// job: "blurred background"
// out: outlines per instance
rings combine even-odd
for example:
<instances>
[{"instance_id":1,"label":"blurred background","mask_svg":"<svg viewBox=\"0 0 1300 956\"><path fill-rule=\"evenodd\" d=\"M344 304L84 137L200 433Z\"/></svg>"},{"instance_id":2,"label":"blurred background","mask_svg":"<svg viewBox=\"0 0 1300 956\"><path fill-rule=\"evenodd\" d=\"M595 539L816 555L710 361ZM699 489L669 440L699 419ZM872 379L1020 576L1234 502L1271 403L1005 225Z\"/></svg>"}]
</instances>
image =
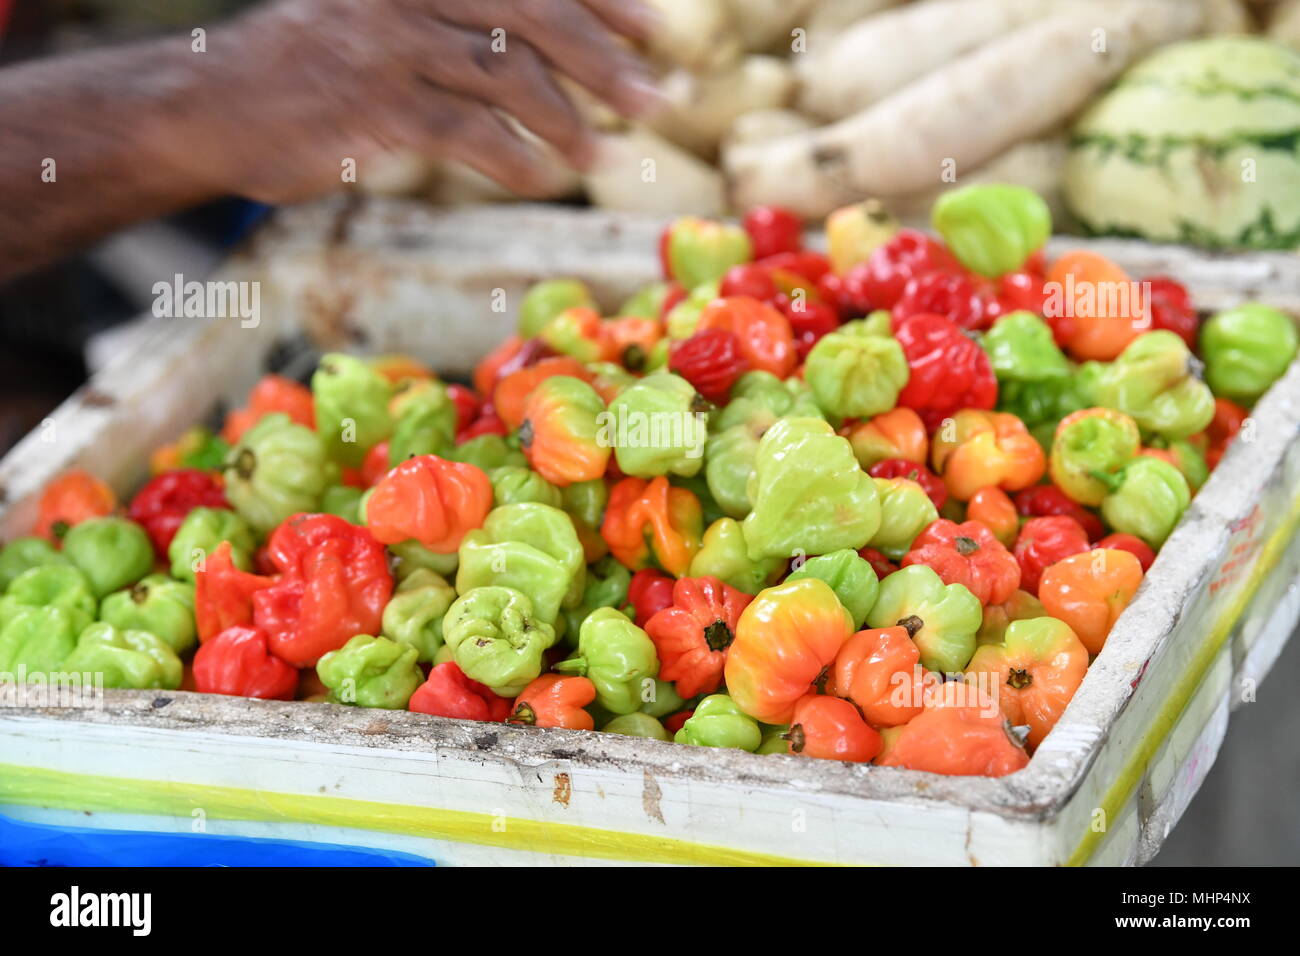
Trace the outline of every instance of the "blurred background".
<instances>
[{"instance_id":1,"label":"blurred background","mask_svg":"<svg viewBox=\"0 0 1300 956\"><path fill-rule=\"evenodd\" d=\"M901 91L954 60L1034 28L1048 0L653 0L664 15L665 37L653 53L670 106L649 125L633 127L589 104L603 130L620 149L612 166L583 177L556 167L554 201L660 214L724 215L736 198L764 188L744 176L749 164L763 161L765 145L876 109L882 116ZM0 287L0 455L81 384L112 341L111 330L147 309L156 276L206 274L255 229L270 210L233 198L113 235L90 250ZM1300 791L1300 709L1288 691L1300 681L1300 640L1292 640L1253 702L1235 712L1217 764L1153 865L1279 865L1300 862L1300 832L1294 795ZM0 0L0 68L23 60L218 22L254 0ZM1006 129L993 156L962 171L962 183L1013 180L1046 195L1062 229L1085 227L1069 214L1067 172L1088 163L1070 137L1082 109L1105 94L1109 76L1098 76L1057 114L1041 103L1028 136ZM1300 0L1188 0L1168 22L1134 29L1129 47L1116 48L1116 73L1129 59L1171 40L1241 34L1263 35L1279 45L1300 49ZM463 167L397 155L360 184L367 193L404 196L442 206L511 200L506 192ZM896 177L898 189L880 197L905 223L923 217L939 188ZM657 157L669 191L628 190L619 163L637 163L648 151ZM873 141L860 147L880 153L884 182L890 142ZM893 122L908 130L914 117L901 111ZM1026 63L1035 64L1032 44L1023 50ZM1148 238L1165 239L1154 224ZM810 219L825 213L809 207Z\"/></svg>"}]
</instances>

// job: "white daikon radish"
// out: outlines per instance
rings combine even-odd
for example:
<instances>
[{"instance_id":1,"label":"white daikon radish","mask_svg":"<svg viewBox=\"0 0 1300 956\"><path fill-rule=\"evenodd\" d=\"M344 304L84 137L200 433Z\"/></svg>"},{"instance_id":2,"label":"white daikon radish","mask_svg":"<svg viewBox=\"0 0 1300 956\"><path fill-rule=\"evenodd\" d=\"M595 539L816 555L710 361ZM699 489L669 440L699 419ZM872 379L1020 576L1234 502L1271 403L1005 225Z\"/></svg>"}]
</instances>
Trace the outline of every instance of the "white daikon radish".
<instances>
[{"instance_id":1,"label":"white daikon radish","mask_svg":"<svg viewBox=\"0 0 1300 956\"><path fill-rule=\"evenodd\" d=\"M1023 27L960 58L861 113L815 131L764 143L740 145L724 153L724 167L734 205L743 210L759 204L781 204L809 218L822 217L837 207L870 196L883 198L921 191L943 182L944 175L972 170L1022 140L1038 135L1063 121L1124 68L1155 46L1191 36L1201 25L1201 5L1179 0L1096 0Z\"/></svg>"},{"instance_id":2,"label":"white daikon radish","mask_svg":"<svg viewBox=\"0 0 1300 956\"><path fill-rule=\"evenodd\" d=\"M756 110L738 117L724 140L724 149L746 143L757 143L805 132L813 129L816 124L804 114L788 109L770 109L766 110Z\"/></svg>"},{"instance_id":3,"label":"white daikon radish","mask_svg":"<svg viewBox=\"0 0 1300 956\"><path fill-rule=\"evenodd\" d=\"M700 75L681 70L675 71L661 80L660 87L669 105L649 121L648 125L669 140L705 158L713 158L723 137L740 115L757 110L783 107L789 103L793 95L795 83L794 73L787 61L768 56L747 56L732 68L720 72Z\"/></svg>"},{"instance_id":4,"label":"white daikon radish","mask_svg":"<svg viewBox=\"0 0 1300 956\"><path fill-rule=\"evenodd\" d=\"M730 17L744 50L748 52L766 52L779 45L787 49L791 31L795 26L806 23L809 15L823 0L726 0L730 13Z\"/></svg>"},{"instance_id":5,"label":"white daikon radish","mask_svg":"<svg viewBox=\"0 0 1300 956\"><path fill-rule=\"evenodd\" d=\"M900 5L905 0L820 0L809 16L805 28L806 52L810 53L827 45L859 21Z\"/></svg>"},{"instance_id":6,"label":"white daikon radish","mask_svg":"<svg viewBox=\"0 0 1300 956\"><path fill-rule=\"evenodd\" d=\"M1300 0L1283 0L1273 11L1268 22L1267 33L1269 38L1295 49L1300 49Z\"/></svg>"},{"instance_id":7,"label":"white daikon radish","mask_svg":"<svg viewBox=\"0 0 1300 956\"><path fill-rule=\"evenodd\" d=\"M728 0L646 0L659 14L660 22L648 45L649 54L658 61L695 70L716 69L737 59L741 52L740 36L733 24Z\"/></svg>"},{"instance_id":8,"label":"white daikon radish","mask_svg":"<svg viewBox=\"0 0 1300 956\"><path fill-rule=\"evenodd\" d=\"M592 203L613 210L661 214L665 216L684 214L715 217L723 212L725 195L722 176L715 168L648 129L636 127L624 133L604 136L596 166L584 177L583 184Z\"/></svg>"}]
</instances>

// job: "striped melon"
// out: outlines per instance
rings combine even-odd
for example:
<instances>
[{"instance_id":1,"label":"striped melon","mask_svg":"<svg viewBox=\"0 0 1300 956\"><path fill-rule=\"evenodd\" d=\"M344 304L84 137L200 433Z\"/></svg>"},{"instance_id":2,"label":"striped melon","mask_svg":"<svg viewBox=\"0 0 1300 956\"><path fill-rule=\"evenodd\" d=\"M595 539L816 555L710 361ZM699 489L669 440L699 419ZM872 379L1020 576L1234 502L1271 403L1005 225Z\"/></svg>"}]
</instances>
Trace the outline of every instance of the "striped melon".
<instances>
[{"instance_id":1,"label":"striped melon","mask_svg":"<svg viewBox=\"0 0 1300 956\"><path fill-rule=\"evenodd\" d=\"M1066 202L1080 223L1091 232L1224 248L1295 248L1300 246L1300 54L1264 40L1241 36L1224 36L1169 46L1135 66L1081 116L1074 129L1064 177Z\"/></svg>"}]
</instances>

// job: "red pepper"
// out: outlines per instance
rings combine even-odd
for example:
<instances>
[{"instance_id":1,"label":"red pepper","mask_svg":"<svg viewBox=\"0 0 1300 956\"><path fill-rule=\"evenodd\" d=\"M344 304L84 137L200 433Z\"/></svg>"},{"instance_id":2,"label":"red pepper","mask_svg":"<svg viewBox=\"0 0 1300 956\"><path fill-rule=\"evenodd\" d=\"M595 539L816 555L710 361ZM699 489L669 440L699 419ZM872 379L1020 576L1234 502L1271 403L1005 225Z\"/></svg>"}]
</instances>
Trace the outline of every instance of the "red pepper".
<instances>
[{"instance_id":1,"label":"red pepper","mask_svg":"<svg viewBox=\"0 0 1300 956\"><path fill-rule=\"evenodd\" d=\"M1051 565L1070 556L1090 549L1087 532L1074 518L1063 515L1032 517L1024 523L1014 546L1013 553L1021 569L1021 588L1037 596L1042 573Z\"/></svg>"},{"instance_id":2,"label":"red pepper","mask_svg":"<svg viewBox=\"0 0 1300 956\"><path fill-rule=\"evenodd\" d=\"M1073 500L1055 485L1038 485L1016 492L1014 499L1017 512L1023 517L1066 516L1074 519L1086 531L1089 541L1095 541L1105 533L1104 526L1098 516Z\"/></svg>"},{"instance_id":3,"label":"red pepper","mask_svg":"<svg viewBox=\"0 0 1300 956\"><path fill-rule=\"evenodd\" d=\"M260 629L236 625L227 628L201 645L195 654L193 662L194 688L197 692L276 700L290 700L294 698L299 678L297 669L269 652L267 634Z\"/></svg>"},{"instance_id":4,"label":"red pepper","mask_svg":"<svg viewBox=\"0 0 1300 956\"><path fill-rule=\"evenodd\" d=\"M881 552L873 548L864 547L857 553L871 565L880 580L899 569L897 565Z\"/></svg>"},{"instance_id":5,"label":"red pepper","mask_svg":"<svg viewBox=\"0 0 1300 956\"><path fill-rule=\"evenodd\" d=\"M1188 291L1181 283L1167 276L1151 276L1142 281L1148 286L1150 318L1152 328L1172 331L1181 337L1190 349L1196 349L1199 321Z\"/></svg>"},{"instance_id":6,"label":"red pepper","mask_svg":"<svg viewBox=\"0 0 1300 956\"><path fill-rule=\"evenodd\" d=\"M222 489L213 476L206 472L195 469L179 469L163 473L147 482L130 502L128 516L146 529L160 558L165 558L172 539L190 511L196 507L223 508L229 507Z\"/></svg>"},{"instance_id":7,"label":"red pepper","mask_svg":"<svg viewBox=\"0 0 1300 956\"><path fill-rule=\"evenodd\" d=\"M867 472L873 477L886 479L895 478L903 478L914 481L922 487L937 509L941 509L948 499L948 492L944 481L928 469L925 465L905 459L898 458L884 460L876 463Z\"/></svg>"},{"instance_id":8,"label":"red pepper","mask_svg":"<svg viewBox=\"0 0 1300 956\"><path fill-rule=\"evenodd\" d=\"M792 275L807 281L814 288L826 274L830 274L831 266L829 258L820 252L806 250L788 251L757 259L756 263L774 273L774 279L781 285L780 274Z\"/></svg>"},{"instance_id":9,"label":"red pepper","mask_svg":"<svg viewBox=\"0 0 1300 956\"><path fill-rule=\"evenodd\" d=\"M1119 533L1114 533L1102 538L1093 545L1093 549L1108 549L1128 551L1138 558L1141 568L1144 573L1149 569L1155 558L1155 551L1141 539L1131 534Z\"/></svg>"},{"instance_id":10,"label":"red pepper","mask_svg":"<svg viewBox=\"0 0 1300 956\"><path fill-rule=\"evenodd\" d=\"M281 575L274 585L253 595L254 621L269 634L273 652L298 667L313 666L323 654L339 648L357 634L379 634L382 614L394 587L384 547L366 529L329 514L298 514L287 519L272 532L267 543L268 556Z\"/></svg>"},{"instance_id":11,"label":"red pepper","mask_svg":"<svg viewBox=\"0 0 1300 956\"><path fill-rule=\"evenodd\" d=\"M467 677L454 661L447 661L432 668L426 681L411 696L408 707L411 711L441 717L492 722L503 722L510 713L513 702L492 692L488 687Z\"/></svg>"},{"instance_id":12,"label":"red pepper","mask_svg":"<svg viewBox=\"0 0 1300 956\"><path fill-rule=\"evenodd\" d=\"M723 276L719 288L719 297L745 296L769 303L774 300L779 290L768 268L753 262L732 266Z\"/></svg>"},{"instance_id":13,"label":"red pepper","mask_svg":"<svg viewBox=\"0 0 1300 956\"><path fill-rule=\"evenodd\" d=\"M505 424L491 409L491 403L485 403L483 413L465 428L457 432L455 440L458 445L481 435L490 434L499 435L503 437L509 434L509 430Z\"/></svg>"},{"instance_id":14,"label":"red pepper","mask_svg":"<svg viewBox=\"0 0 1300 956\"><path fill-rule=\"evenodd\" d=\"M1047 296L1044 286L1044 276L1040 273L1027 270L1005 274L998 279L996 304L992 311L1000 315L1020 310L1029 311L1042 317ZM1050 326L1054 320L1050 318L1047 320ZM1062 338L1057 344L1061 344Z\"/></svg>"},{"instance_id":15,"label":"red pepper","mask_svg":"<svg viewBox=\"0 0 1300 956\"><path fill-rule=\"evenodd\" d=\"M273 578L244 571L234 565L231 555L231 544L223 540L195 573L195 617L200 641L207 641L233 625L252 625L254 619L253 596L276 583Z\"/></svg>"},{"instance_id":16,"label":"red pepper","mask_svg":"<svg viewBox=\"0 0 1300 956\"><path fill-rule=\"evenodd\" d=\"M961 266L944 245L926 234L917 230L903 229L872 253L868 260L852 268L844 278L845 296L860 314L877 308L892 309L902 295L908 280L915 276L936 272L961 273Z\"/></svg>"},{"instance_id":17,"label":"red pepper","mask_svg":"<svg viewBox=\"0 0 1300 956\"><path fill-rule=\"evenodd\" d=\"M646 568L633 573L628 588L628 601L635 613L635 624L643 628L651 617L673 604L674 579L658 570L650 568Z\"/></svg>"},{"instance_id":18,"label":"red pepper","mask_svg":"<svg viewBox=\"0 0 1300 956\"><path fill-rule=\"evenodd\" d=\"M707 577L681 578L673 584L671 605L656 612L643 626L654 643L661 665L658 677L663 680L675 682L677 693L684 699L714 692L721 684L728 650L734 638L736 626L743 610L752 600L751 596L730 587L718 579Z\"/></svg>"},{"instance_id":19,"label":"red pepper","mask_svg":"<svg viewBox=\"0 0 1300 956\"><path fill-rule=\"evenodd\" d=\"M733 332L718 328L703 329L682 341L673 349L669 362L669 368L686 380L708 401L718 404L726 402L733 385L749 367L748 361L741 352L739 339Z\"/></svg>"},{"instance_id":20,"label":"red pepper","mask_svg":"<svg viewBox=\"0 0 1300 956\"><path fill-rule=\"evenodd\" d=\"M980 330L988 328L993 318L987 293L971 275L962 273L933 272L915 276L908 280L902 294L892 310L893 319L900 320L921 313L933 313L942 315L964 330Z\"/></svg>"},{"instance_id":21,"label":"red pepper","mask_svg":"<svg viewBox=\"0 0 1300 956\"><path fill-rule=\"evenodd\" d=\"M1208 442L1208 446L1205 453L1207 465L1212 469L1216 467L1229 446L1243 426L1250 413L1246 409L1225 398L1216 398L1214 415L1205 433Z\"/></svg>"},{"instance_id":22,"label":"red pepper","mask_svg":"<svg viewBox=\"0 0 1300 956\"><path fill-rule=\"evenodd\" d=\"M997 382L986 353L955 324L943 316L931 313L920 313L892 323L894 334L908 360L910 376L907 384L899 394L897 404L917 410L930 431L937 429L944 420L964 408L992 409L997 400Z\"/></svg>"},{"instance_id":23,"label":"red pepper","mask_svg":"<svg viewBox=\"0 0 1300 956\"><path fill-rule=\"evenodd\" d=\"M662 721L666 731L672 736L676 733L694 713L693 707L692 709L680 711L670 715Z\"/></svg>"},{"instance_id":24,"label":"red pepper","mask_svg":"<svg viewBox=\"0 0 1300 956\"><path fill-rule=\"evenodd\" d=\"M674 307L686 299L688 292L679 282L670 282L664 295L663 301L660 306L659 315L660 320L665 320ZM664 234L667 235L667 229Z\"/></svg>"},{"instance_id":25,"label":"red pepper","mask_svg":"<svg viewBox=\"0 0 1300 956\"><path fill-rule=\"evenodd\" d=\"M480 408L480 401L472 390L462 385L456 384L451 384L445 387L456 409L457 415L456 431L458 432L468 427L478 416Z\"/></svg>"},{"instance_id":26,"label":"red pepper","mask_svg":"<svg viewBox=\"0 0 1300 956\"><path fill-rule=\"evenodd\" d=\"M751 240L754 258L758 260L782 253L799 251L802 246L803 221L795 214L781 207L769 206L760 206L750 210L744 217L743 226Z\"/></svg>"},{"instance_id":27,"label":"red pepper","mask_svg":"<svg viewBox=\"0 0 1300 956\"><path fill-rule=\"evenodd\" d=\"M1021 571L1017 561L986 526L977 521L967 521L960 524L941 518L929 524L913 542L912 548L903 559L902 567L919 564L929 565L946 584L962 584L984 605L1005 603L1020 585Z\"/></svg>"},{"instance_id":28,"label":"red pepper","mask_svg":"<svg viewBox=\"0 0 1300 956\"><path fill-rule=\"evenodd\" d=\"M358 487L364 490L374 486L391 470L388 461L389 457L390 443L386 440L376 444L367 452L358 475L359 482Z\"/></svg>"},{"instance_id":29,"label":"red pepper","mask_svg":"<svg viewBox=\"0 0 1300 956\"><path fill-rule=\"evenodd\" d=\"M783 295L777 297L777 307L787 317L793 333L796 353L800 361L804 360L813 347L822 337L838 328L840 324L839 313L835 307L825 302L808 300L798 303Z\"/></svg>"}]
</instances>

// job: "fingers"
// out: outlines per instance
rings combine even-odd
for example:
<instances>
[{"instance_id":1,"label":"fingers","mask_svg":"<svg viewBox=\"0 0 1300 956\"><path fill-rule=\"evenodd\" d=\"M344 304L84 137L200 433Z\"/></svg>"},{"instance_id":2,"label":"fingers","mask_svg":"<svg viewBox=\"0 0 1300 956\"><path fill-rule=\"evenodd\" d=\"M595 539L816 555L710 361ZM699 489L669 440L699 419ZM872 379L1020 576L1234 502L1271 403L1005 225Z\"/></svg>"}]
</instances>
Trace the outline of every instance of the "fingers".
<instances>
[{"instance_id":1,"label":"fingers","mask_svg":"<svg viewBox=\"0 0 1300 956\"><path fill-rule=\"evenodd\" d=\"M488 34L465 30L437 21L426 21L421 26L427 32L429 56L422 56L416 67L423 77L437 86L506 111L539 137L550 143L570 162L580 168L589 165L594 154L594 138L575 106L558 85L535 50L520 37L498 46Z\"/></svg>"},{"instance_id":2,"label":"fingers","mask_svg":"<svg viewBox=\"0 0 1300 956\"><path fill-rule=\"evenodd\" d=\"M395 112L394 130L405 144L425 154L462 162L514 192L527 197L544 196L553 185L541 156L487 105L462 95L428 85L414 100Z\"/></svg>"},{"instance_id":3,"label":"fingers","mask_svg":"<svg viewBox=\"0 0 1300 956\"><path fill-rule=\"evenodd\" d=\"M578 0L477 0L467 3L456 0L428 0L428 7L440 17L469 29L490 33L495 29L504 29L507 44L514 38L521 38L537 51L551 68L571 78L626 115L640 116L657 109L661 99L644 64L631 50L614 38L605 22ZM592 0L610 9L627 6L631 0Z\"/></svg>"},{"instance_id":4,"label":"fingers","mask_svg":"<svg viewBox=\"0 0 1300 956\"><path fill-rule=\"evenodd\" d=\"M661 19L657 10L644 0L580 0L612 30L633 40L646 41L657 27Z\"/></svg>"}]
</instances>

